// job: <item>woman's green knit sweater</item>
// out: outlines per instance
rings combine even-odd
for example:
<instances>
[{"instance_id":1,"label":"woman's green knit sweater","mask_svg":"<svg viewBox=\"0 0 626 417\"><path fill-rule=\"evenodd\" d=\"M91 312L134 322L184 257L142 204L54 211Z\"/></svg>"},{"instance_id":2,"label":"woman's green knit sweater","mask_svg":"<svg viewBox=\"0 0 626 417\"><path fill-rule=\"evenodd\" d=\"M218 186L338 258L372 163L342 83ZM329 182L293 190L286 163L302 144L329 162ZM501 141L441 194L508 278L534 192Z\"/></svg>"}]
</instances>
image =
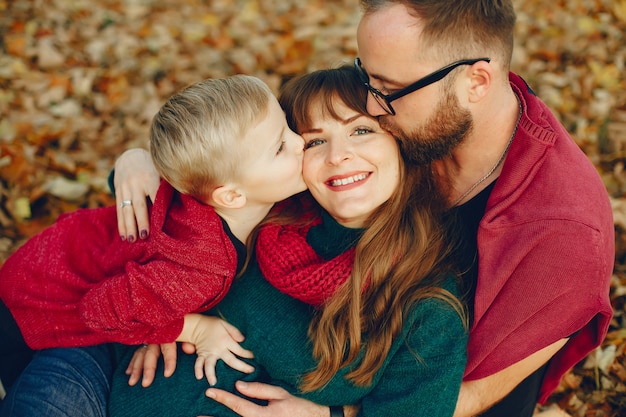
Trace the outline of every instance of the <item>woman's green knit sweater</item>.
<instances>
[{"instance_id":1,"label":"woman's green knit sweater","mask_svg":"<svg viewBox=\"0 0 626 417\"><path fill-rule=\"evenodd\" d=\"M467 333L458 314L446 303L436 299L423 300L410 310L404 325L402 335L394 340L388 356L369 387L356 386L344 378L349 369L343 369L322 389L301 394L297 388L300 377L316 367L307 333L309 324L314 316L314 308L278 291L264 279L257 264L253 263L241 278L235 280L228 294L210 314L219 315L242 331L246 338L242 345L255 353L255 359L249 362L257 369L253 374L246 375L227 367L220 361L217 368L218 387L234 392L235 380L260 381L280 385L295 394L324 405L361 404L360 416L410 416L449 417L453 414L466 361ZM148 388L128 386L124 371L135 349L116 345L117 369L113 377L112 390L109 408L111 417L166 416L194 417L200 415L221 417L234 416L233 412L205 396L205 391L209 386L206 379L196 380L193 371L195 355L185 355L179 348L176 372L169 378L163 378L162 361L159 365L154 383ZM316 252L325 259L331 259L354 245L360 236L361 230L344 228L325 215L324 222L311 228L306 239ZM457 295L454 281L451 277L444 287Z\"/></svg>"}]
</instances>

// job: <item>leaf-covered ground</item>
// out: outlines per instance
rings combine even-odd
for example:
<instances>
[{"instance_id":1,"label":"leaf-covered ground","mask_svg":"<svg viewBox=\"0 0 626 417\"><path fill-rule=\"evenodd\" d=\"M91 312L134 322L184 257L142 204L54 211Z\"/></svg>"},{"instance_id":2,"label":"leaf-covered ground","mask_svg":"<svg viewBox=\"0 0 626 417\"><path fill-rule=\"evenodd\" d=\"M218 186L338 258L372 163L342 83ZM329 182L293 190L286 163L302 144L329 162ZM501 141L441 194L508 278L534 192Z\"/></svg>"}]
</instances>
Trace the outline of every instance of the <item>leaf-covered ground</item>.
<instances>
[{"instance_id":1,"label":"leaf-covered ground","mask_svg":"<svg viewBox=\"0 0 626 417\"><path fill-rule=\"evenodd\" d=\"M284 79L299 73L351 61L357 52L354 34L359 17L358 0L164 0L0 0L0 263L28 237L50 224L61 212L114 203L107 190L106 178L116 156L129 147L145 147L149 120L162 102L180 87L200 79L242 72L260 76L276 91ZM626 0L516 0L518 19L514 69L522 75L555 112L601 173L613 202L616 228L616 263L611 292L615 316L604 345L569 373L549 403L573 416L626 416L626 311L626 198L626 77Z\"/></svg>"}]
</instances>

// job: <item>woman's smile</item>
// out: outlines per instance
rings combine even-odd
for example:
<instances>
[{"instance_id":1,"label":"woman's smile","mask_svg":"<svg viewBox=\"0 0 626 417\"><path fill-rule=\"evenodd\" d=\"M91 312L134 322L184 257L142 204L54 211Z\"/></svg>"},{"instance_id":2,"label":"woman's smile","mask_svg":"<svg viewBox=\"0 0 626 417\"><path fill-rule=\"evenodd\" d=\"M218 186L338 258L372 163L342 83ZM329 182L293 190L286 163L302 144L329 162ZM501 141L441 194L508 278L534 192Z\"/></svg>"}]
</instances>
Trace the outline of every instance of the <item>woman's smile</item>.
<instances>
[{"instance_id":1,"label":"woman's smile","mask_svg":"<svg viewBox=\"0 0 626 417\"><path fill-rule=\"evenodd\" d=\"M329 187L334 188L341 187L341 190L344 190L346 188L342 186L356 184L357 187L361 182L365 180L370 176L371 172L364 173L354 174L346 176L338 176L330 178L326 183Z\"/></svg>"}]
</instances>

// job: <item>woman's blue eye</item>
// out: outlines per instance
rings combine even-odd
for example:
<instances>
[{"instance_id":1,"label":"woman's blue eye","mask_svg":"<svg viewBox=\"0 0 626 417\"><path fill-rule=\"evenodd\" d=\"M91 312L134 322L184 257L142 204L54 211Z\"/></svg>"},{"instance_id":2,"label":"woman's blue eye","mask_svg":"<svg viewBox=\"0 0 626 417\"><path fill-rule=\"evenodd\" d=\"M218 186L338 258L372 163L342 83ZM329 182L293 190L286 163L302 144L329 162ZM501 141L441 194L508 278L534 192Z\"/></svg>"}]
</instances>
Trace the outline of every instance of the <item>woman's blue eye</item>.
<instances>
[{"instance_id":1,"label":"woman's blue eye","mask_svg":"<svg viewBox=\"0 0 626 417\"><path fill-rule=\"evenodd\" d=\"M305 150L310 148L321 144L324 143L324 140L320 139L312 139L314 140L307 141L304 148Z\"/></svg>"},{"instance_id":2,"label":"woman's blue eye","mask_svg":"<svg viewBox=\"0 0 626 417\"><path fill-rule=\"evenodd\" d=\"M368 128L357 128L354 130L354 134L359 135L367 134L372 132L372 130Z\"/></svg>"}]
</instances>

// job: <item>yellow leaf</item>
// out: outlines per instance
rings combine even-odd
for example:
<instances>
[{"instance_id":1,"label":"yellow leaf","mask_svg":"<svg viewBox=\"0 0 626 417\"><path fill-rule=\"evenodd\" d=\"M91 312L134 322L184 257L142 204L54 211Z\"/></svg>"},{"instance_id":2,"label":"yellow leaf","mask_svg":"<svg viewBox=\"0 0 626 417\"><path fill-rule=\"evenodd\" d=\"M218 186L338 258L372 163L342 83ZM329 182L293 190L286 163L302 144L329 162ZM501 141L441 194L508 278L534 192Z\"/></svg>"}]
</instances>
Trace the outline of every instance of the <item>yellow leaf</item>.
<instances>
[{"instance_id":1,"label":"yellow leaf","mask_svg":"<svg viewBox=\"0 0 626 417\"><path fill-rule=\"evenodd\" d=\"M18 219L22 220L31 218L32 215L29 198L25 197L20 197L15 200L13 209L12 214Z\"/></svg>"},{"instance_id":2,"label":"yellow leaf","mask_svg":"<svg viewBox=\"0 0 626 417\"><path fill-rule=\"evenodd\" d=\"M626 0L614 0L614 2L613 7L615 16L621 21L626 23Z\"/></svg>"},{"instance_id":3,"label":"yellow leaf","mask_svg":"<svg viewBox=\"0 0 626 417\"><path fill-rule=\"evenodd\" d=\"M207 13L202 17L201 21L205 24L212 27L217 27L219 26L221 21L219 17L215 14L211 13Z\"/></svg>"},{"instance_id":4,"label":"yellow leaf","mask_svg":"<svg viewBox=\"0 0 626 417\"><path fill-rule=\"evenodd\" d=\"M589 62L589 64L596 81L600 86L609 90L614 91L620 87L620 79L621 75L620 71L615 64L610 64L600 63L596 61Z\"/></svg>"},{"instance_id":5,"label":"yellow leaf","mask_svg":"<svg viewBox=\"0 0 626 417\"><path fill-rule=\"evenodd\" d=\"M586 34L591 34L597 31L596 24L592 17L588 16L583 16L578 19L577 22L578 29L582 32Z\"/></svg>"}]
</instances>

